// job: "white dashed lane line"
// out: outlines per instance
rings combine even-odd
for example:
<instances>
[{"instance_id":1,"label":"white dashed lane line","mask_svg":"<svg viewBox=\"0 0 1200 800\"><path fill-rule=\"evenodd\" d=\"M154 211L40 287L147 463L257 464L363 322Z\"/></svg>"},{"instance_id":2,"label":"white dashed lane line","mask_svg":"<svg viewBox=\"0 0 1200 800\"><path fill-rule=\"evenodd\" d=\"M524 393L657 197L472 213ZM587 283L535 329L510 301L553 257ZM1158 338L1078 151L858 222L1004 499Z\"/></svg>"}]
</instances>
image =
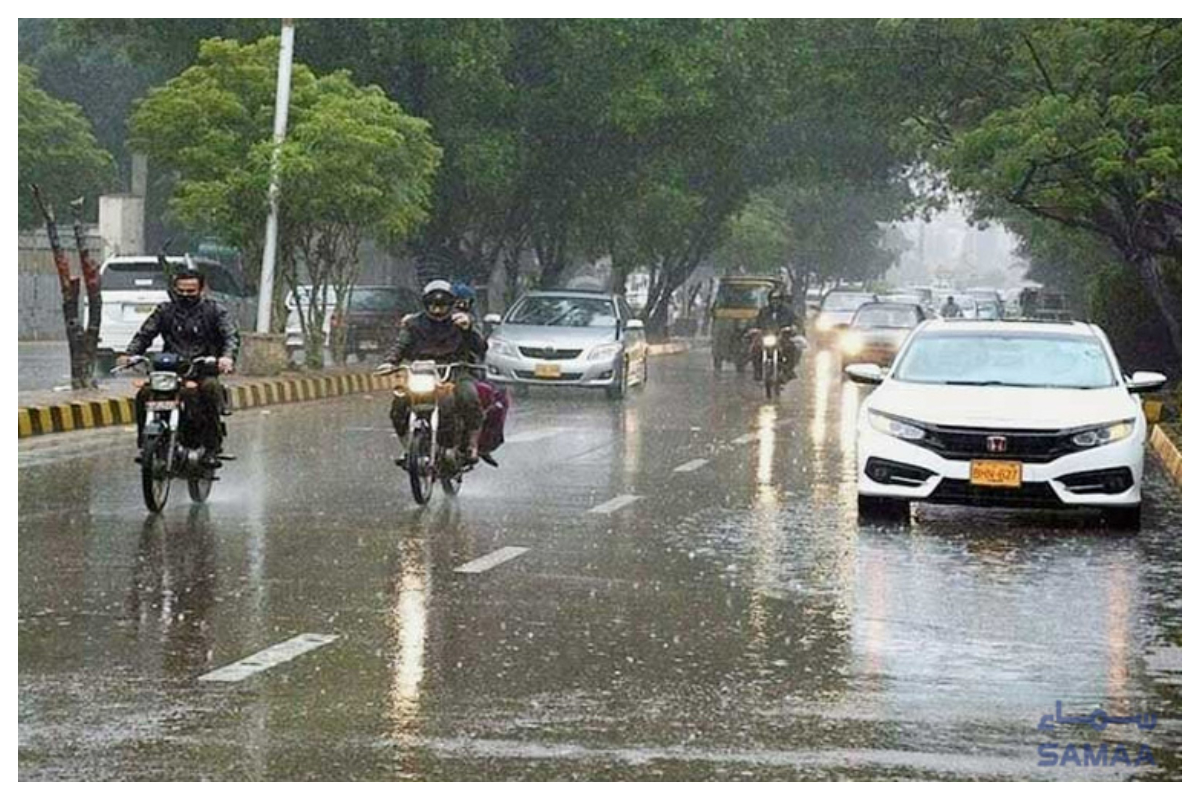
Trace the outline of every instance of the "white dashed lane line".
<instances>
[{"instance_id":1,"label":"white dashed lane line","mask_svg":"<svg viewBox=\"0 0 1200 800\"><path fill-rule=\"evenodd\" d=\"M694 459L683 464L675 468L673 471L677 473L683 473L696 471L703 466L708 463L708 459Z\"/></svg>"},{"instance_id":2,"label":"white dashed lane line","mask_svg":"<svg viewBox=\"0 0 1200 800\"><path fill-rule=\"evenodd\" d=\"M626 494L618 496L589 510L588 513L601 514L610 514L641 499L639 496Z\"/></svg>"},{"instance_id":3,"label":"white dashed lane line","mask_svg":"<svg viewBox=\"0 0 1200 800\"><path fill-rule=\"evenodd\" d=\"M733 444L740 445L748 444L754 441L758 435L757 433L747 433L731 441Z\"/></svg>"},{"instance_id":4,"label":"white dashed lane line","mask_svg":"<svg viewBox=\"0 0 1200 800\"><path fill-rule=\"evenodd\" d=\"M307 652L327 645L338 639L337 635L306 633L267 648L238 661L200 676L198 680L202 682L238 682L273 667L287 662Z\"/></svg>"},{"instance_id":5,"label":"white dashed lane line","mask_svg":"<svg viewBox=\"0 0 1200 800\"><path fill-rule=\"evenodd\" d=\"M530 549L523 547L504 547L457 567L454 571L458 573L469 574L476 574L484 572L522 555Z\"/></svg>"}]
</instances>

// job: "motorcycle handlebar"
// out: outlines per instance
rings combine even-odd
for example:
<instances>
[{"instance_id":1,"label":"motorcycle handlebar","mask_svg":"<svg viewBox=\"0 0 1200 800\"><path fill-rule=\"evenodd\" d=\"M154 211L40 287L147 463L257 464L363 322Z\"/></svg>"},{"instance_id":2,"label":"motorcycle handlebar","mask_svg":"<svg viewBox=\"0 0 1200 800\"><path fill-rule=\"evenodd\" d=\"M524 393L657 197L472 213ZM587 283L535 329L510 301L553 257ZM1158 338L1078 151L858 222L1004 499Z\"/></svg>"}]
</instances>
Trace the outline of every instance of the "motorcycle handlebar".
<instances>
[{"instance_id":1,"label":"motorcycle handlebar","mask_svg":"<svg viewBox=\"0 0 1200 800\"><path fill-rule=\"evenodd\" d=\"M486 369L484 365L464 362L453 362L445 364L434 364L435 368L439 373L439 375L447 375L452 371L457 368L465 369L471 371L486 373ZM374 375L385 376L403 372L413 372L412 367L408 364L399 364L387 369L378 368L374 371Z\"/></svg>"},{"instance_id":2,"label":"motorcycle handlebar","mask_svg":"<svg viewBox=\"0 0 1200 800\"><path fill-rule=\"evenodd\" d=\"M151 361L148 357L140 355L129 356L129 362L124 365L118 365L109 371L112 375L149 362ZM197 364L215 365L219 359L212 356L201 356L192 359L190 363L193 370Z\"/></svg>"}]
</instances>

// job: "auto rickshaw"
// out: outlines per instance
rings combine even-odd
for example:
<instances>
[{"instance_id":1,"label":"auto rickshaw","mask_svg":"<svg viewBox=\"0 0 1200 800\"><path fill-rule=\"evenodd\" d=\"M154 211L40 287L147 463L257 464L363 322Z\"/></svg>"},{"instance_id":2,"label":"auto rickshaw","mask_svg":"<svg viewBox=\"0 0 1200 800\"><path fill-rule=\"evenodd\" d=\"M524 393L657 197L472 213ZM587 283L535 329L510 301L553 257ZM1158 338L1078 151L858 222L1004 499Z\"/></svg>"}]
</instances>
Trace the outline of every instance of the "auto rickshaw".
<instances>
[{"instance_id":1,"label":"auto rickshaw","mask_svg":"<svg viewBox=\"0 0 1200 800\"><path fill-rule=\"evenodd\" d=\"M731 361L739 373L743 372L750 358L750 344L745 338L745 332L752 327L760 309L767 305L769 292L775 288L783 288L783 282L776 278L761 276L736 276L719 279L716 295L711 311L712 323L711 328L713 365L715 370L720 370L724 361Z\"/></svg>"}]
</instances>

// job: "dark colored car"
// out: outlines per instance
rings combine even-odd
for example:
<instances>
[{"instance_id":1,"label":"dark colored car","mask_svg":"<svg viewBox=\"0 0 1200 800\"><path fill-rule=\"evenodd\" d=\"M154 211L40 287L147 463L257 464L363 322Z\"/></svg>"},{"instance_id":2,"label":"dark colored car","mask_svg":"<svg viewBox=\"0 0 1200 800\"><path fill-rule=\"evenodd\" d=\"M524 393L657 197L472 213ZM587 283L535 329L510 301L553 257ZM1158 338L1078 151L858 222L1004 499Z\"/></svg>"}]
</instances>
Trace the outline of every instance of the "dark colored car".
<instances>
[{"instance_id":1,"label":"dark colored car","mask_svg":"<svg viewBox=\"0 0 1200 800\"><path fill-rule=\"evenodd\" d=\"M385 286L355 286L352 291L345 316L334 315L331 320L331 332L344 326L346 335L346 354L354 354L361 360L386 350L396 336L402 319L407 315L421 312L420 296L408 288Z\"/></svg>"}]
</instances>

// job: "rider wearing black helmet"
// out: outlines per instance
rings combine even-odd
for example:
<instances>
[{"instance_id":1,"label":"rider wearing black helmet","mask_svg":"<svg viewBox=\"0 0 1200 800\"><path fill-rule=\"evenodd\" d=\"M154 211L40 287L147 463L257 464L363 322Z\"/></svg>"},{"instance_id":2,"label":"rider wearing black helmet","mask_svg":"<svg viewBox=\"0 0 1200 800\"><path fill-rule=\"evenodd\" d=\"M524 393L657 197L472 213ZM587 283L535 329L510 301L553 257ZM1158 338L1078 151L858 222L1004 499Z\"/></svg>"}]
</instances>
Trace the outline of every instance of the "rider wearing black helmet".
<instances>
[{"instance_id":1,"label":"rider wearing black helmet","mask_svg":"<svg viewBox=\"0 0 1200 800\"><path fill-rule=\"evenodd\" d=\"M450 284L443 280L434 280L427 284L422 293L423 314L405 320L380 369L386 369L405 361L430 360L440 363L481 363L487 349L486 341L473 325L469 314L455 309L455 297ZM454 376L455 390L442 413L459 422L456 440L466 460L472 462L478 458L478 443L482 420L482 411L474 379L468 371L461 371ZM395 395L390 414L395 431L403 443L407 436L409 405L406 397Z\"/></svg>"},{"instance_id":2,"label":"rider wearing black helmet","mask_svg":"<svg viewBox=\"0 0 1200 800\"><path fill-rule=\"evenodd\" d=\"M118 363L127 365L130 356L144 355L158 335L163 338L163 353L172 353L186 360L202 357L217 357L220 373L232 373L240 339L236 322L225 307L211 299L204 297L205 277L189 260L172 274L170 293L171 300L161 304L152 312L132 339ZM205 459L208 466L217 467L222 463L215 457L220 449L220 433L219 416L225 398L218 378L204 378L197 388L196 419L200 441L206 450ZM149 395L149 386L142 386L135 399L139 452L142 444L142 430L145 419L145 403Z\"/></svg>"},{"instance_id":3,"label":"rider wearing black helmet","mask_svg":"<svg viewBox=\"0 0 1200 800\"><path fill-rule=\"evenodd\" d=\"M784 328L797 328L797 322L795 314L788 302L786 291L780 287L775 287L768 293L768 305L760 309L754 327L761 331L760 336L755 338L752 348L752 359L755 380L761 380L761 334L770 333L778 334ZM780 336L780 354L784 369L783 374L786 380L795 379L796 348L791 336Z\"/></svg>"}]
</instances>

